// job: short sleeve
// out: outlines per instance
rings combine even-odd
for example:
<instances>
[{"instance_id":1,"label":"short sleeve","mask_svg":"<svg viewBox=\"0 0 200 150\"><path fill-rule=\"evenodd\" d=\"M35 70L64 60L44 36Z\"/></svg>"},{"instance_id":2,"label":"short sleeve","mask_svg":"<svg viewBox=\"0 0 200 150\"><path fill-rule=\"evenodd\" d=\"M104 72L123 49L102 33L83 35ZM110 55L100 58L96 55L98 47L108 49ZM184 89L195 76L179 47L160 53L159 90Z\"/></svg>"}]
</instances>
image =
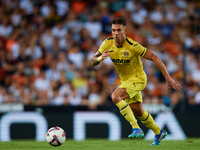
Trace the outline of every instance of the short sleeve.
<instances>
[{"instance_id":1,"label":"short sleeve","mask_svg":"<svg viewBox=\"0 0 200 150\"><path fill-rule=\"evenodd\" d=\"M107 40L108 39L104 40L98 50L102 55L106 50L110 49L109 48L109 44Z\"/></svg>"},{"instance_id":2,"label":"short sleeve","mask_svg":"<svg viewBox=\"0 0 200 150\"><path fill-rule=\"evenodd\" d=\"M144 57L147 51L147 48L144 47L140 44L139 43L135 43L133 46L133 48L134 52L141 56L142 57Z\"/></svg>"}]
</instances>

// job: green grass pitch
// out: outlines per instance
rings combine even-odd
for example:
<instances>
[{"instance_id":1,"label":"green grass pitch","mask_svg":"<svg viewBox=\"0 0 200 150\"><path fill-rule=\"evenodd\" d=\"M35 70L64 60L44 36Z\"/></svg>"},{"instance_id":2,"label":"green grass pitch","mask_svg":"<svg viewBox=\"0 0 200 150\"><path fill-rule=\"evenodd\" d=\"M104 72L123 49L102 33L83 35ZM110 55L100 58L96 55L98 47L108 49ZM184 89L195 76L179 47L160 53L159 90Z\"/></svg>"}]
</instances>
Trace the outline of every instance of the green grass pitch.
<instances>
[{"instance_id":1,"label":"green grass pitch","mask_svg":"<svg viewBox=\"0 0 200 150\"><path fill-rule=\"evenodd\" d=\"M56 149L57 150L200 150L200 138L191 138L193 139L188 139L179 141L177 140L171 141L167 140L163 140L159 146L153 146L149 145L154 141L149 141L141 139L133 139L135 140L124 139L117 141L110 141L106 139L88 139L84 141L76 141L69 139L66 140L64 144L58 147L54 147L50 145L46 142L39 142L27 140L14 140L10 142L0 142L0 149L3 150L52 150Z\"/></svg>"}]
</instances>

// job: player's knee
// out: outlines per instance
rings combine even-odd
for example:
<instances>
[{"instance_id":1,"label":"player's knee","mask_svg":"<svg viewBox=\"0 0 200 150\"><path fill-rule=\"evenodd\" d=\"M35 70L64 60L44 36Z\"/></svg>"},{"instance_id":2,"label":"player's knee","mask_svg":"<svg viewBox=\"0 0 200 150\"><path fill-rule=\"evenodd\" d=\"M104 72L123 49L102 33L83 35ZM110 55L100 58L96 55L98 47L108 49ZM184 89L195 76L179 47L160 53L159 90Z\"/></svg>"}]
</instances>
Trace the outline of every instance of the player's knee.
<instances>
[{"instance_id":1,"label":"player's knee","mask_svg":"<svg viewBox=\"0 0 200 150\"><path fill-rule=\"evenodd\" d=\"M113 93L111 96L113 102L116 104L120 101L120 98Z\"/></svg>"}]
</instances>

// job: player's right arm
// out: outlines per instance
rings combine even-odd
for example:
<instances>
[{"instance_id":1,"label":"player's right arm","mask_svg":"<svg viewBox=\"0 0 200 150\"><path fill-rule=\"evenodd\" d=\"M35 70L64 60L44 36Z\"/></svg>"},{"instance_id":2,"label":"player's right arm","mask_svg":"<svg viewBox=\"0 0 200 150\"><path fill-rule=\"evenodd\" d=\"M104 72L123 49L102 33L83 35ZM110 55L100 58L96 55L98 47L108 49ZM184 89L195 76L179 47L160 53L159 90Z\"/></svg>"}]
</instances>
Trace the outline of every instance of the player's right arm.
<instances>
[{"instance_id":1,"label":"player's right arm","mask_svg":"<svg viewBox=\"0 0 200 150\"><path fill-rule=\"evenodd\" d=\"M110 56L109 50L106 50L101 56L101 54L98 50L93 57L91 59L91 64L92 66L96 66L96 65L100 64L100 62L107 58L109 56Z\"/></svg>"}]
</instances>

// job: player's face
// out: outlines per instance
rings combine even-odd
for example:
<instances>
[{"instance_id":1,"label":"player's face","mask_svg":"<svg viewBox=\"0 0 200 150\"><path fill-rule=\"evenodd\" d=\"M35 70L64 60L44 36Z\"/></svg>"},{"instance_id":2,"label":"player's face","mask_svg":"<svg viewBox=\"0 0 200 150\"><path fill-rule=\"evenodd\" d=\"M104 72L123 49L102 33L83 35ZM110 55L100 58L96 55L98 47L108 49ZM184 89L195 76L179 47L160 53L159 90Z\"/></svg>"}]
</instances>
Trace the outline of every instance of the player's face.
<instances>
[{"instance_id":1,"label":"player's face","mask_svg":"<svg viewBox=\"0 0 200 150\"><path fill-rule=\"evenodd\" d=\"M115 40L116 43L122 43L120 42L124 41L126 32L126 27L120 24L112 24L111 29L112 27L112 35Z\"/></svg>"}]
</instances>

